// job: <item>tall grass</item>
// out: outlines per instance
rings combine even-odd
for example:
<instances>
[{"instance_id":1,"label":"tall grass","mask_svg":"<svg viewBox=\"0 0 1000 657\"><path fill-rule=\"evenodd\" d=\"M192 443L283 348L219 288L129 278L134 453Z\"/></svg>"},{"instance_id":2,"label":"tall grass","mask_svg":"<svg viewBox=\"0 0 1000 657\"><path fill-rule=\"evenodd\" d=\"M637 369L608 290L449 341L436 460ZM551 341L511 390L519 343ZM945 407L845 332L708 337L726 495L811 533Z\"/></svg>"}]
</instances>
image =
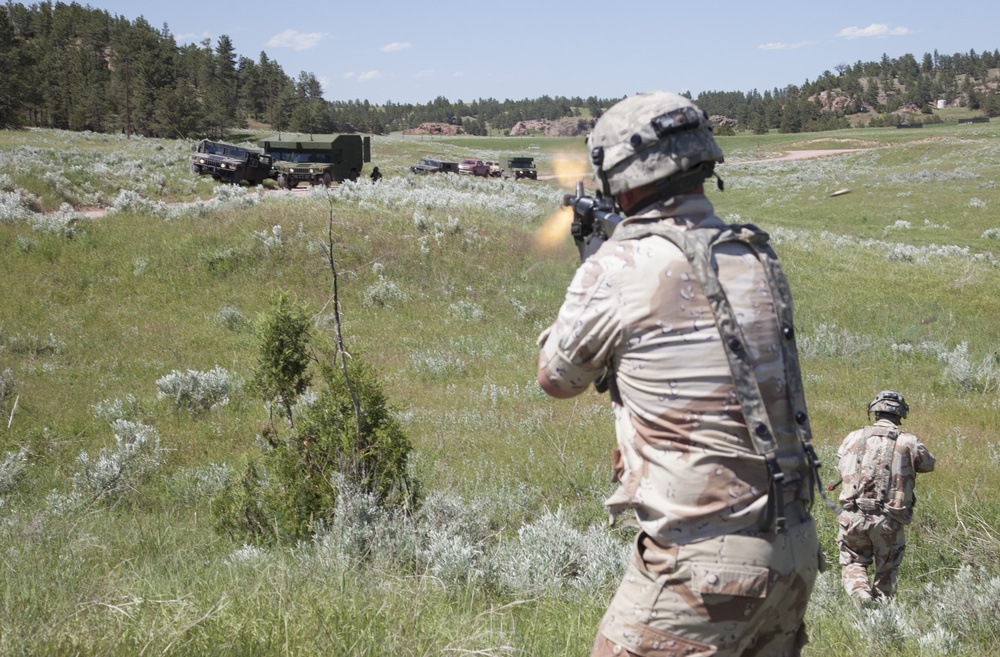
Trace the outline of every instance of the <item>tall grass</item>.
<instances>
[{"instance_id":1,"label":"tall grass","mask_svg":"<svg viewBox=\"0 0 1000 657\"><path fill-rule=\"evenodd\" d=\"M386 179L292 194L215 185L187 174L185 145L34 130L0 135L0 157L25 162L18 175L0 176L0 411L0 554L5 571L0 597L0 653L108 655L161 654L585 654L616 582L630 538L627 530L607 531L600 501L611 492L609 455L613 429L607 399L590 392L570 402L550 401L534 383L535 338L554 316L576 263L569 239L554 255L535 249L534 232L557 207L563 191L547 182L408 176L405 168L421 156L457 157L468 152L499 160L524 151L520 140L375 139L375 159ZM816 509L829 564L809 610L811 654L987 654L997 642L1000 506L998 365L1000 281L996 257L1000 130L989 124L975 128L930 126L911 142L890 130L844 131L833 136L884 147L815 161L750 163L754 152L807 146L810 136L724 137L726 193L710 195L723 219L756 223L771 233L792 283L810 412L827 473L843 435L865 422L865 405L880 388L901 389L913 409L904 426L922 438L938 458L938 470L918 480L918 505L896 601L884 607L857 610L839 588L832 514ZM333 340L332 291L323 250L331 215L346 348L375 366L414 447L411 468L428 495L413 515L382 512L359 493L341 499L334 522L304 543L267 548L237 543L213 530L213 508L241 455L259 450L268 409L239 386L255 369L257 320L283 292L304 305L320 340ZM583 151L582 141L533 138L544 177L564 150ZM136 182L136 162L154 162L163 178ZM96 203L115 211L90 220L81 209ZM150 451L127 462L138 435Z\"/></svg>"}]
</instances>

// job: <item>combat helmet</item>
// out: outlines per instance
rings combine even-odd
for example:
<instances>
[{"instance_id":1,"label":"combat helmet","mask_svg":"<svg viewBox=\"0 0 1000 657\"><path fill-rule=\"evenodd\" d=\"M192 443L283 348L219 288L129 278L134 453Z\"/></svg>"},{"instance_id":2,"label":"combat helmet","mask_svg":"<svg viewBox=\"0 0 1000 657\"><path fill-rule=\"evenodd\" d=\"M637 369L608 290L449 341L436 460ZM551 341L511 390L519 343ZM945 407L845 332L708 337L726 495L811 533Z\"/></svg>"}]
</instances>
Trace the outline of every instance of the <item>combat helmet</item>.
<instances>
[{"instance_id":1,"label":"combat helmet","mask_svg":"<svg viewBox=\"0 0 1000 657\"><path fill-rule=\"evenodd\" d=\"M873 400L868 406L868 414L870 419L871 414L886 413L895 415L901 419L906 417L909 409L907 404L901 393L891 390L885 390L878 393Z\"/></svg>"},{"instance_id":2,"label":"combat helmet","mask_svg":"<svg viewBox=\"0 0 1000 657\"><path fill-rule=\"evenodd\" d=\"M655 184L650 190L654 200L689 192L714 173L715 164L724 162L723 152L714 139L707 114L686 97L673 93L659 91L634 95L621 101L601 116L587 140L595 175L605 195L617 197L626 192Z\"/></svg>"}]
</instances>

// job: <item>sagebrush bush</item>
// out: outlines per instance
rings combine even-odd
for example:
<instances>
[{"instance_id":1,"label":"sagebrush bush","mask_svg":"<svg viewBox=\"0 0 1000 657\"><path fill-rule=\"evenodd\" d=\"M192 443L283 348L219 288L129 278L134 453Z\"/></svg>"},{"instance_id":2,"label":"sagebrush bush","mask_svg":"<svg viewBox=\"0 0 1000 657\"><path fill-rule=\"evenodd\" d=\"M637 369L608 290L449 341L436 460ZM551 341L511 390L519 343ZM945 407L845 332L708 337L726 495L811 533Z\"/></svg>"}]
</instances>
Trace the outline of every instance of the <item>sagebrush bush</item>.
<instances>
[{"instance_id":1,"label":"sagebrush bush","mask_svg":"<svg viewBox=\"0 0 1000 657\"><path fill-rule=\"evenodd\" d=\"M366 289L362 301L362 306L367 308L375 306L382 307L391 307L394 303L405 301L407 298L405 292L394 283L388 280L380 273L377 281Z\"/></svg>"},{"instance_id":2,"label":"sagebrush bush","mask_svg":"<svg viewBox=\"0 0 1000 657\"><path fill-rule=\"evenodd\" d=\"M21 334L17 333L5 337L6 347L11 353L24 355L39 356L58 354L62 352L65 347L65 343L51 332L45 338L32 333Z\"/></svg>"},{"instance_id":3,"label":"sagebrush bush","mask_svg":"<svg viewBox=\"0 0 1000 657\"><path fill-rule=\"evenodd\" d=\"M888 654L901 650L908 639L916 635L916 626L907 606L891 598L888 602L881 602L864 610L852 620L852 625L870 654Z\"/></svg>"},{"instance_id":4,"label":"sagebrush bush","mask_svg":"<svg viewBox=\"0 0 1000 657\"><path fill-rule=\"evenodd\" d=\"M157 380L158 397L170 399L177 409L192 412L204 411L228 404L230 395L239 389L239 383L235 376L222 367L217 366L208 372L189 370L185 372L175 370Z\"/></svg>"},{"instance_id":5,"label":"sagebrush bush","mask_svg":"<svg viewBox=\"0 0 1000 657\"><path fill-rule=\"evenodd\" d=\"M188 503L194 503L198 500L207 497L215 497L223 492L232 480L233 472L224 462L223 464L211 464L195 468L182 468L176 471L170 478L170 488L177 497Z\"/></svg>"},{"instance_id":6,"label":"sagebrush bush","mask_svg":"<svg viewBox=\"0 0 1000 657\"><path fill-rule=\"evenodd\" d=\"M270 253L278 251L283 247L284 243L282 240L282 229L281 225L273 225L271 231L254 231L253 235L263 247L265 253Z\"/></svg>"},{"instance_id":7,"label":"sagebrush bush","mask_svg":"<svg viewBox=\"0 0 1000 657\"><path fill-rule=\"evenodd\" d=\"M507 541L500 546L497 555L499 582L503 589L517 595L550 593L557 593L567 588L593 593L605 589L622 576L630 547L621 545L605 528L592 527L583 532L570 525L561 508L553 512L546 509L535 522L518 528L518 541Z\"/></svg>"},{"instance_id":8,"label":"sagebrush bush","mask_svg":"<svg viewBox=\"0 0 1000 657\"><path fill-rule=\"evenodd\" d=\"M34 231L70 239L77 236L83 231L78 224L82 217L67 203L63 203L56 214L32 214L29 221Z\"/></svg>"},{"instance_id":9,"label":"sagebrush bush","mask_svg":"<svg viewBox=\"0 0 1000 657\"><path fill-rule=\"evenodd\" d=\"M22 447L18 452L7 452L0 464L0 496L6 495L16 490L22 479L27 462L27 451ZM0 504L2 504L2 498L0 498Z\"/></svg>"},{"instance_id":10,"label":"sagebrush bush","mask_svg":"<svg viewBox=\"0 0 1000 657\"><path fill-rule=\"evenodd\" d=\"M112 400L103 400L92 406L92 412L95 418L111 423L117 420L137 420L141 418L145 415L145 411L136 397L131 394L127 394L124 399L117 398Z\"/></svg>"},{"instance_id":11,"label":"sagebrush bush","mask_svg":"<svg viewBox=\"0 0 1000 657\"><path fill-rule=\"evenodd\" d=\"M155 428L142 423L125 420L116 420L110 424L114 434L115 446L111 448L102 448L95 459L86 452L81 452L77 459L79 470L73 475L73 492L88 495L92 498L115 497L135 487L139 479L161 465L163 456L159 436Z\"/></svg>"},{"instance_id":12,"label":"sagebrush bush","mask_svg":"<svg viewBox=\"0 0 1000 657\"><path fill-rule=\"evenodd\" d=\"M235 331L243 330L251 325L250 320L236 308L226 306L218 312L218 318L221 324L230 330Z\"/></svg>"},{"instance_id":13,"label":"sagebrush bush","mask_svg":"<svg viewBox=\"0 0 1000 657\"><path fill-rule=\"evenodd\" d=\"M27 220L32 214L29 205L29 200L22 195L20 191L6 191L0 190L0 223L12 223Z\"/></svg>"}]
</instances>

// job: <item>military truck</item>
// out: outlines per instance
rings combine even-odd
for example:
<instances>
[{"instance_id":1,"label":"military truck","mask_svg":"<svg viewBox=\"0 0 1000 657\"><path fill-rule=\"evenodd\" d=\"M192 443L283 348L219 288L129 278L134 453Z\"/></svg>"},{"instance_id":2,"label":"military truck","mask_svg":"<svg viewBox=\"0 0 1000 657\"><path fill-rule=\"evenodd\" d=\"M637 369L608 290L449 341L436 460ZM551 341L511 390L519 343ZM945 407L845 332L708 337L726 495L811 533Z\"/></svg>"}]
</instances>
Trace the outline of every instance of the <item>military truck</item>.
<instances>
[{"instance_id":1,"label":"military truck","mask_svg":"<svg viewBox=\"0 0 1000 657\"><path fill-rule=\"evenodd\" d=\"M273 176L277 179L279 186L285 189L294 189L299 183L306 182L312 185L330 185L333 181L342 182L347 179L356 180L360 174L364 164L371 161L370 137L357 135L313 135L260 140L258 143L273 160Z\"/></svg>"},{"instance_id":2,"label":"military truck","mask_svg":"<svg viewBox=\"0 0 1000 657\"><path fill-rule=\"evenodd\" d=\"M424 157L415 165L410 167L411 172L417 174L442 173L459 173L459 164L454 162L448 162Z\"/></svg>"},{"instance_id":3,"label":"military truck","mask_svg":"<svg viewBox=\"0 0 1000 657\"><path fill-rule=\"evenodd\" d=\"M508 170L511 176L516 180L527 178L537 180L537 171L532 157L513 157L508 160Z\"/></svg>"},{"instance_id":4,"label":"military truck","mask_svg":"<svg viewBox=\"0 0 1000 657\"><path fill-rule=\"evenodd\" d=\"M259 151L230 144L203 139L194 146L191 158L191 172L197 175L211 175L214 179L237 184L245 180L251 185L256 185L272 175L272 157Z\"/></svg>"}]
</instances>

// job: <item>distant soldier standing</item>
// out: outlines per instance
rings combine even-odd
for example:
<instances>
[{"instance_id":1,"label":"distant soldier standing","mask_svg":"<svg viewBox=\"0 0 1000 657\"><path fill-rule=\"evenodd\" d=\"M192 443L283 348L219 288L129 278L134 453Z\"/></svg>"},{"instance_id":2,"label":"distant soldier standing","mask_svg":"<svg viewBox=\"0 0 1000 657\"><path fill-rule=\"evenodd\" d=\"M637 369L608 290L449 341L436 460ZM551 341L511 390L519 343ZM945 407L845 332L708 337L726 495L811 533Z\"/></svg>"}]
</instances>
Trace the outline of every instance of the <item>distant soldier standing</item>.
<instances>
[{"instance_id":1,"label":"distant soldier standing","mask_svg":"<svg viewBox=\"0 0 1000 657\"><path fill-rule=\"evenodd\" d=\"M844 510L839 517L838 541L843 584L848 594L860 600L891 597L895 590L897 573L905 548L904 526L911 522L915 500L914 491L916 473L933 472L936 460L914 435L900 430L899 426L910 410L902 395L895 391L887 390L878 393L868 407L869 421L873 412L877 421L873 425L851 432L838 450L838 468L843 485L839 500ZM869 581L868 567L874 563L874 588Z\"/></svg>"}]
</instances>

